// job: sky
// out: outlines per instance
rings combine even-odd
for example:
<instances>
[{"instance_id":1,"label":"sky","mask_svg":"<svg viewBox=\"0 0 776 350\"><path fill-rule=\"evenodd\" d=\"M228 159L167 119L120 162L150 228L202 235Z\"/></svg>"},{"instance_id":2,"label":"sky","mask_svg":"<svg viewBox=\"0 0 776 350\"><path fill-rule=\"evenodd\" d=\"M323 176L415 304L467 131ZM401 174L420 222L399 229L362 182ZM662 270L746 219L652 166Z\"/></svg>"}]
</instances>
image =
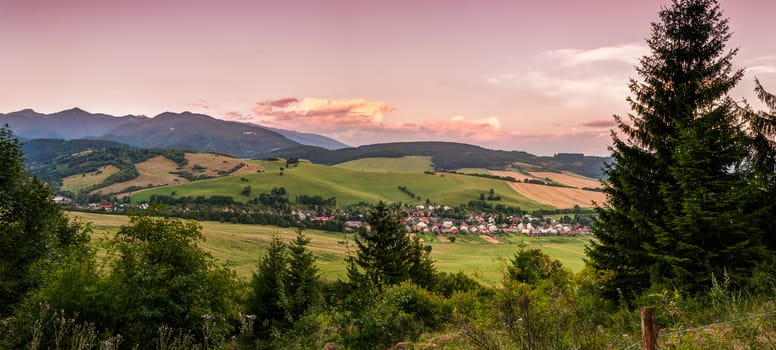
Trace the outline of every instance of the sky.
<instances>
[{"instance_id":1,"label":"sky","mask_svg":"<svg viewBox=\"0 0 776 350\"><path fill-rule=\"evenodd\" d=\"M607 156L614 114L627 115L628 79L638 78L634 68L641 56L649 53L645 41L661 7L670 3L664 0L508 1L474 0L372 1L366 0L268 1L130 0L0 0L0 114L30 108L46 114L76 107L95 113L154 116L166 111L203 113L220 118L325 135L354 146L383 142L433 140L463 142L496 149L527 151L542 156L565 151ZM733 64L747 72L731 96L759 106L752 92L756 76L770 92L776 91L776 0L720 0L733 32L728 48L740 48Z\"/></svg>"}]
</instances>

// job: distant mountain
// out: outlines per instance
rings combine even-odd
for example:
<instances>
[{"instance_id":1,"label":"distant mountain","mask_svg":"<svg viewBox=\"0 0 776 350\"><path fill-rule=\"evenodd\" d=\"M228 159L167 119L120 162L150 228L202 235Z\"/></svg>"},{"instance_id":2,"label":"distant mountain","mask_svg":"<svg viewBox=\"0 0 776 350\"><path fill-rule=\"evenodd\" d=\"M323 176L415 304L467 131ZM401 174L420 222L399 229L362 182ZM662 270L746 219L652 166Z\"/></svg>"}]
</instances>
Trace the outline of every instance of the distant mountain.
<instances>
[{"instance_id":1,"label":"distant mountain","mask_svg":"<svg viewBox=\"0 0 776 350\"><path fill-rule=\"evenodd\" d=\"M206 115L187 112L179 113L165 112L153 118L131 115L118 117L102 114L93 114L77 108L51 114L42 114L29 109L0 115L0 125L9 124L16 135L26 140L37 139L62 139L67 140L87 138L109 140L123 143L142 148L165 148L229 154L238 157L250 158L273 150L304 145L311 145L328 149L344 148L348 146L333 139L324 136L287 130L266 128L258 125L221 120Z\"/></svg>"},{"instance_id":2,"label":"distant mountain","mask_svg":"<svg viewBox=\"0 0 776 350\"><path fill-rule=\"evenodd\" d=\"M380 157L399 157L415 155L426 156L431 156L434 168L452 170L462 168L489 168L494 169L506 167L516 162L521 162L530 164L550 170L561 171L571 171L588 177L599 178L603 177L603 165L611 158L603 157L585 156L581 154L566 153L548 157L537 156L521 151L513 151L493 150L473 145L448 142L400 142L394 143L377 144L334 150L327 150L319 147L307 146L300 146L278 150L266 153L264 157L304 158L316 163L326 164L330 165L363 158Z\"/></svg>"},{"instance_id":3,"label":"distant mountain","mask_svg":"<svg viewBox=\"0 0 776 350\"><path fill-rule=\"evenodd\" d=\"M188 112L178 113L165 112L153 118L121 125L100 138L128 144L138 147L176 149L227 154L242 158L253 158L270 151L301 145L278 133L258 126L236 122L220 120L203 114L197 114Z\"/></svg>"},{"instance_id":4,"label":"distant mountain","mask_svg":"<svg viewBox=\"0 0 776 350\"><path fill-rule=\"evenodd\" d=\"M77 108L71 109L51 114L43 114L30 109L4 114L0 113L0 125L9 124L16 135L28 139L77 139L101 136L121 125L148 119L147 117L130 115L121 117L116 117L104 114L93 114Z\"/></svg>"},{"instance_id":5,"label":"distant mountain","mask_svg":"<svg viewBox=\"0 0 776 350\"><path fill-rule=\"evenodd\" d=\"M348 145L331 138L317 134L305 133L282 129L263 126L265 128L279 133L289 139L304 145L320 147L329 150L333 150L352 147Z\"/></svg>"}]
</instances>

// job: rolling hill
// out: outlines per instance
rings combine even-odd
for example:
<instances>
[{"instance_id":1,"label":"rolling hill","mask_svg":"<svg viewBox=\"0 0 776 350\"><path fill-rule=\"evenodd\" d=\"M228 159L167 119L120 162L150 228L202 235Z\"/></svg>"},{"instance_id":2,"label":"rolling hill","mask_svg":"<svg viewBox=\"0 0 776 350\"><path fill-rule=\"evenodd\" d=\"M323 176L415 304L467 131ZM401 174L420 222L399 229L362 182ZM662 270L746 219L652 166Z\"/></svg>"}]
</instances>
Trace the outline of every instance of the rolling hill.
<instances>
[{"instance_id":1,"label":"rolling hill","mask_svg":"<svg viewBox=\"0 0 776 350\"><path fill-rule=\"evenodd\" d=\"M261 173L251 173L145 190L131 195L132 202L148 200L152 194L169 196L173 191L179 196L208 196L218 195L231 196L237 201L246 202L250 197L239 195L244 187L251 186L254 196L260 193L269 193L274 187L284 187L292 200L299 195L320 196L324 198L335 197L338 205L355 204L364 201L374 203L380 200L391 202L424 203L427 198L435 203L454 206L478 199L480 194L487 193L492 188L502 199L492 203L516 207L526 210L552 209L552 206L540 204L512 190L505 181L456 174L392 173L383 170L378 171L355 170L302 162L297 166L287 169L285 161L254 161L267 170ZM398 186L405 186L420 198L411 198L399 189Z\"/></svg>"},{"instance_id":2,"label":"rolling hill","mask_svg":"<svg viewBox=\"0 0 776 350\"><path fill-rule=\"evenodd\" d=\"M585 156L581 154L557 154L552 157L542 157L519 151L513 151L493 150L473 145L448 142L399 142L395 143L376 144L335 150L328 150L317 147L307 146L300 146L281 149L266 153L264 157L297 158L307 159L315 163L331 165L364 158L395 158L407 156L430 156L434 167L438 170L452 170L462 168L477 168L500 169L510 166L516 162L529 163L540 170L567 171L594 178L601 178L604 163L611 159L604 157Z\"/></svg>"}]
</instances>

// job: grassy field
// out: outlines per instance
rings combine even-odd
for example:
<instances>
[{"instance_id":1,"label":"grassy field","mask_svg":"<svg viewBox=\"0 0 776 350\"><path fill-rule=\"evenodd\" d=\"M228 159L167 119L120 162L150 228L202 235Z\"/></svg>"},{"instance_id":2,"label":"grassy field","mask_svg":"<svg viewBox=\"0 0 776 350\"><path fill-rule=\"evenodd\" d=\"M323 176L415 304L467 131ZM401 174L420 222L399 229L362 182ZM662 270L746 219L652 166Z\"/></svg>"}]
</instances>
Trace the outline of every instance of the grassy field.
<instances>
[{"instance_id":1,"label":"grassy field","mask_svg":"<svg viewBox=\"0 0 776 350\"><path fill-rule=\"evenodd\" d=\"M514 191L504 181L454 174L395 173L360 171L302 162L297 166L281 171L286 165L284 161L252 161L268 170L265 172L211 179L147 190L130 196L133 202L147 200L152 194L169 195L175 190L177 196L207 196L220 195L231 196L238 201L247 201L250 197L240 195L241 190L246 186L251 185L254 197L263 192L268 193L273 187L285 187L291 202L298 195L319 195L325 198L335 197L338 205L347 205L363 201L375 203L381 200L389 202L422 203L428 198L434 203L455 206L473 200L477 200L482 193L487 193L492 188L503 200L494 203L517 207L524 210L553 209L550 205L541 204ZM411 198L397 188L405 185L408 190L421 197L421 200Z\"/></svg>"},{"instance_id":2,"label":"grassy field","mask_svg":"<svg viewBox=\"0 0 776 350\"><path fill-rule=\"evenodd\" d=\"M422 173L425 171L433 171L431 156L406 156L395 158L364 158L334 165L334 167L338 167L351 170L360 171L376 172L399 173Z\"/></svg>"},{"instance_id":3,"label":"grassy field","mask_svg":"<svg viewBox=\"0 0 776 350\"><path fill-rule=\"evenodd\" d=\"M110 165L100 167L97 171L70 176L63 179L62 190L68 191L76 193L82 189L103 183L106 178L113 174L118 172L120 170L116 166Z\"/></svg>"},{"instance_id":4,"label":"grassy field","mask_svg":"<svg viewBox=\"0 0 776 350\"><path fill-rule=\"evenodd\" d=\"M496 283L500 282L501 270L504 263L513 257L519 249L519 243L523 242L530 247L535 247L558 259L565 266L575 271L581 270L583 266L584 247L589 238L573 237L532 238L521 236L508 236L500 239L501 243L495 244L487 242L475 235L458 235L455 243L430 235L422 235L421 238L432 247L432 252L438 271L453 272L462 271L483 281ZM200 223L206 239L202 247L218 259L229 263L240 276L249 278L260 258L265 254L266 249L274 234L280 234L286 240L292 239L296 233L292 229L269 226L232 224L205 221ZM312 239L308 247L318 259L317 263L327 279L345 278L345 259L349 241L351 250L353 234L334 233L314 230L307 230L303 232ZM121 225L127 224L129 220L126 216L70 212L70 217L76 217L85 222L91 222L94 231L92 243L103 251L108 241Z\"/></svg>"}]
</instances>

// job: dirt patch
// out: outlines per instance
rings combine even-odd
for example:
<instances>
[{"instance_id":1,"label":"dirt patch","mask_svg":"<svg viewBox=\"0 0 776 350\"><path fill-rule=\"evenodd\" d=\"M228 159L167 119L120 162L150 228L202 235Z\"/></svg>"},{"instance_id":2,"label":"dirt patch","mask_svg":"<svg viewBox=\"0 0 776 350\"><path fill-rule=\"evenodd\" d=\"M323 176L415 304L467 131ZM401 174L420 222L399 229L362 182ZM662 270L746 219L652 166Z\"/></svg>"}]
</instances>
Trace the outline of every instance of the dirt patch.
<instances>
[{"instance_id":1,"label":"dirt patch","mask_svg":"<svg viewBox=\"0 0 776 350\"><path fill-rule=\"evenodd\" d=\"M489 235L485 234L481 234L480 237L487 242L494 244L499 244L502 242L500 242L494 238Z\"/></svg>"},{"instance_id":2,"label":"dirt patch","mask_svg":"<svg viewBox=\"0 0 776 350\"><path fill-rule=\"evenodd\" d=\"M599 181L594 179L577 176L572 175L564 173L546 172L531 172L530 174L536 177L541 179L548 178L556 182L575 187L580 189L585 187L594 188L598 188L602 187Z\"/></svg>"},{"instance_id":3,"label":"dirt patch","mask_svg":"<svg viewBox=\"0 0 776 350\"><path fill-rule=\"evenodd\" d=\"M600 192L589 191L573 188L567 188L525 183L518 183L506 182L510 187L522 195L540 203L551 205L557 208L570 208L576 205L583 207L593 207L593 202L600 203L605 202L606 198L604 193Z\"/></svg>"}]
</instances>

